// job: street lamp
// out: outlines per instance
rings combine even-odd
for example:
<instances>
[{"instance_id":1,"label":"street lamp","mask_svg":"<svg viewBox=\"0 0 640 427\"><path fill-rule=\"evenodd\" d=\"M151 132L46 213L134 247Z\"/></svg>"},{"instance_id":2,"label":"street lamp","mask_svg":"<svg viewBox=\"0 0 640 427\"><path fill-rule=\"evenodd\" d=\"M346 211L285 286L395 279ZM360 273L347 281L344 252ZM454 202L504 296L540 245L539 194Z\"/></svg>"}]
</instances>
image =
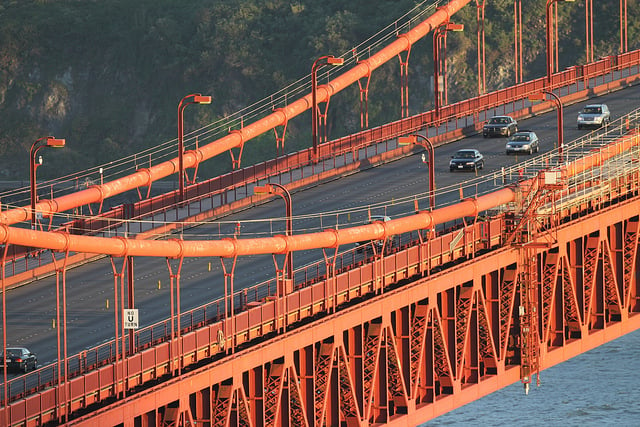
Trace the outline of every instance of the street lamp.
<instances>
[{"instance_id":1,"label":"street lamp","mask_svg":"<svg viewBox=\"0 0 640 427\"><path fill-rule=\"evenodd\" d=\"M441 103L439 89L439 70L440 66L439 51L439 39L446 34L447 31L459 32L464 30L464 25L448 22L437 27L433 34L433 50L434 72L434 90L435 100L434 104L435 116L439 117L439 109ZM446 92L446 83L443 86L443 92ZM444 78L446 78L446 68L443 72ZM446 56L444 59L446 65Z\"/></svg>"},{"instance_id":2,"label":"street lamp","mask_svg":"<svg viewBox=\"0 0 640 427\"><path fill-rule=\"evenodd\" d=\"M515 76L515 84L519 83L523 81L523 66L522 43L522 7L521 0L514 0L514 60L515 68L514 72Z\"/></svg>"},{"instance_id":3,"label":"street lamp","mask_svg":"<svg viewBox=\"0 0 640 427\"><path fill-rule=\"evenodd\" d=\"M276 183L270 183L263 186L254 186L254 194L276 194L281 196L285 202L286 216L286 236L292 236L292 201L290 193L284 186ZM287 278L293 280L293 262L292 253L288 252L286 255L286 262Z\"/></svg>"},{"instance_id":4,"label":"street lamp","mask_svg":"<svg viewBox=\"0 0 640 427\"><path fill-rule=\"evenodd\" d=\"M558 147L558 151L560 162L562 162L563 133L563 106L561 100L554 92L544 90L540 92L533 94L528 97L530 101L546 101L546 94L550 95L555 103L557 108L557 129Z\"/></svg>"},{"instance_id":5,"label":"street lamp","mask_svg":"<svg viewBox=\"0 0 640 427\"><path fill-rule=\"evenodd\" d=\"M547 82L550 83L551 81L551 76L553 72L552 44L551 17L550 10L552 5L557 2L573 2L576 0L547 0L546 7L546 55L547 77ZM556 58L556 63L557 61L557 56ZM556 64L556 69L557 67L557 62Z\"/></svg>"},{"instance_id":6,"label":"street lamp","mask_svg":"<svg viewBox=\"0 0 640 427\"><path fill-rule=\"evenodd\" d=\"M200 94L191 94L182 98L178 106L178 139L179 173L179 201L184 201L184 163L183 159L184 153L184 137L183 114L184 109L191 104L210 104L212 100L211 96L204 96ZM191 101L186 102L189 98L191 98Z\"/></svg>"},{"instance_id":7,"label":"street lamp","mask_svg":"<svg viewBox=\"0 0 640 427\"><path fill-rule=\"evenodd\" d=\"M36 228L36 201L37 203L36 170L42 163L42 157L40 157L38 162L36 162L36 155L39 149L43 147L47 147L60 148L65 146L65 139L57 139L51 136L48 136L37 139L32 145L30 151L30 176L31 220L31 228L35 230Z\"/></svg>"},{"instance_id":8,"label":"street lamp","mask_svg":"<svg viewBox=\"0 0 640 427\"><path fill-rule=\"evenodd\" d=\"M628 47L627 28L627 0L620 0L619 8L620 18L620 53L627 52Z\"/></svg>"},{"instance_id":9,"label":"street lamp","mask_svg":"<svg viewBox=\"0 0 640 427\"><path fill-rule=\"evenodd\" d=\"M323 56L315 60L311 68L312 88L312 126L313 156L314 164L318 159L318 146L317 135L318 117L317 94L317 70L325 65L339 66L344 64L344 58L337 58L331 55L327 56Z\"/></svg>"},{"instance_id":10,"label":"street lamp","mask_svg":"<svg viewBox=\"0 0 640 427\"><path fill-rule=\"evenodd\" d=\"M419 134L413 134L413 135L401 137L398 138L398 145L404 145L415 144L423 147L427 150L429 157L428 167L429 169L429 204L432 211L435 207L435 180L434 147L430 140L426 137Z\"/></svg>"}]
</instances>

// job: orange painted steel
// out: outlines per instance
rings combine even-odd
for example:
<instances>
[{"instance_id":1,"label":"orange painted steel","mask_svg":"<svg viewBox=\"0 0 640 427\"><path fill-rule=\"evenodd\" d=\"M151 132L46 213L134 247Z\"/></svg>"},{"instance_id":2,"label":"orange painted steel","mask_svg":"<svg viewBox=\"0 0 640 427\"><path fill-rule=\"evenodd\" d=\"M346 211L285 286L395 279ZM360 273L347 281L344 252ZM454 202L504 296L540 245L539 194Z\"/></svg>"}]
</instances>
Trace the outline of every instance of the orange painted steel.
<instances>
[{"instance_id":1,"label":"orange painted steel","mask_svg":"<svg viewBox=\"0 0 640 427\"><path fill-rule=\"evenodd\" d=\"M474 199L465 199L456 204L437 209L432 212L423 212L385 222L313 233L263 238L192 241L172 239L168 240L146 240L126 239L121 237L109 238L75 235L64 232L43 232L11 227L0 223L0 242L53 250L102 254L114 256L151 256L177 258L210 256L229 257L260 254L282 253L321 248L333 248L362 241L376 240L414 230L433 228L434 226L466 216L475 216L480 212L511 202L514 198L514 191L508 187Z\"/></svg>"},{"instance_id":2,"label":"orange painted steel","mask_svg":"<svg viewBox=\"0 0 640 427\"><path fill-rule=\"evenodd\" d=\"M567 88L580 82L584 83L585 87L577 92L562 97L563 102L571 103L588 98L589 93L597 94L619 89L638 81L639 77L637 73L609 82L604 82L604 75L615 69L624 68L637 69L640 64L640 49L563 71L554 76L554 88ZM371 144L423 129L426 124L433 123L433 112L430 111L339 139L320 146L321 155L328 156L346 155L351 152L355 157L358 150ZM309 149L251 167L246 170L240 170L190 187L188 193L200 195L221 192L223 188L228 189L254 182L308 164L310 156ZM498 108L509 102L515 108L515 101L526 99L529 94L537 92L544 86L544 77L532 81L443 107L443 117L454 122L472 115L476 118L473 126L478 126L478 115L481 111ZM95 232L115 220L130 218L127 210L120 206L101 216L65 224L61 228L84 232ZM169 193L152 199L145 200L135 204L135 211L139 215L149 214L173 205L176 199L175 194ZM523 118L546 109L545 102L528 108L513 111L515 118ZM464 134L460 128L433 137L436 146L444 142L444 138L460 137ZM140 169L150 180L154 180L148 169ZM102 198L107 196L100 186L91 187L100 192ZM44 202L53 206L58 206L58 200ZM595 87L589 86L589 79L596 79ZM323 170L321 176L328 177L331 172ZM355 158L352 167L358 168L359 162ZM369 159L372 164L376 163L375 159ZM334 175L343 172L334 170ZM11 215L23 215L15 212Z\"/></svg>"},{"instance_id":3,"label":"orange painted steel","mask_svg":"<svg viewBox=\"0 0 640 427\"><path fill-rule=\"evenodd\" d=\"M60 251L95 253L117 256L158 256L174 258L211 256L230 257L245 255L283 253L320 248L334 248L347 244L368 240L378 240L390 236L414 230L427 229L439 224L466 216L475 217L479 213L505 204L514 200L514 191L510 188L505 188L477 198L463 200L456 204L437 209L432 212L423 212L385 222L308 234L249 239L234 239L199 241L169 240L142 240L74 235L64 232L43 232L13 227L0 223L0 242ZM636 133L622 137L600 150L562 167L563 174L569 177L580 173L589 168L594 167L628 149L639 144L640 137Z\"/></svg>"},{"instance_id":4,"label":"orange painted steel","mask_svg":"<svg viewBox=\"0 0 640 427\"><path fill-rule=\"evenodd\" d=\"M492 230L483 235L481 222L462 229L467 236L478 236L449 249L460 229L442 236L427 245L414 246L384 257L384 272L365 264L287 295L289 313L275 317L275 301L267 299L226 321L236 323L235 336L220 336L224 321L182 335L182 364L208 363L70 421L66 425L167 425L179 419L175 425L186 426L189 419L225 426L248 425L298 426L383 424L413 427L519 380L519 279L521 271L517 246L500 247L505 223L499 217L490 221ZM557 243L549 247L534 250L542 288L550 284L538 306L541 319L540 360L542 370L640 328L639 236L640 188L637 175L633 189L621 182L619 192L629 191L623 200L593 213L581 210L579 218L560 225ZM70 380L70 411L76 412L113 395L112 364ZM132 389L169 373L171 362L167 342L128 356L126 384ZM337 293L330 295L341 309L307 325L302 325L217 359L229 343L241 344L276 331L281 324L325 313L327 281L335 280ZM33 423L52 422L53 390L44 390L12 408L12 422L20 422L22 414L30 415ZM384 287L409 279L403 286L381 292ZM348 305L356 298L358 305Z\"/></svg>"},{"instance_id":5,"label":"orange painted steel","mask_svg":"<svg viewBox=\"0 0 640 427\"><path fill-rule=\"evenodd\" d=\"M554 81L556 89L565 88L570 93L562 98L564 103L573 103L587 98L590 93L596 94L619 89L637 82L639 75L632 72L640 66L640 49L602 59L596 62L562 71ZM341 174L346 170L359 169L358 150L377 142L417 131L433 121L433 112L426 112L421 114L329 142L320 146L321 155L325 157L340 156L350 153L354 156L353 163L338 169L329 170L298 181L299 186ZM222 198L222 188L234 190L239 187L306 165L310 157L309 149L241 170L189 187L190 203L215 194ZM70 230L74 233L90 234L118 224L119 220L161 212L165 213L174 206L176 195L170 193L139 202L131 206L121 206L97 217L72 221L61 226L61 230ZM509 101L515 109L517 100L521 100L544 87L544 77L510 88L502 89L492 93L443 107L446 112L443 116L457 123L458 119L474 116L474 125L479 124L479 105L489 109L497 108ZM545 102L523 110L514 110L513 115L519 119L546 109ZM31 248L11 244L7 258L13 260L31 252ZM463 131L459 128L433 137L435 145L439 145L449 139L461 136ZM628 69L630 75L608 82L603 77L615 69ZM21 274L10 276L10 281L18 283L36 276L35 272L27 271ZM389 158L398 150L367 158L368 163L372 165ZM569 89L579 81L583 82L584 88L572 94ZM226 208L222 206L210 214L214 215L224 212ZM595 79L595 86L590 86L590 79ZM252 203L251 199L245 199L242 203ZM195 217L185 219L189 221L199 220ZM45 265L42 270L51 270Z\"/></svg>"},{"instance_id":6,"label":"orange painted steel","mask_svg":"<svg viewBox=\"0 0 640 427\"><path fill-rule=\"evenodd\" d=\"M110 423L124 417L163 421L177 409L181 417L194 417L188 402L176 402L175 386L202 403L197 407L214 406L212 413L197 413L194 419L216 419L229 426L230 415L244 399L279 396L283 381L292 393L290 404L298 408L293 418L329 423L350 418L387 423L400 416L403 426L443 413L520 378L515 369L520 363L518 341L520 294L517 290L523 267L519 265L521 245L504 245L513 226L501 213L393 253L376 256L373 261L323 277L283 296L285 304L269 296L206 326L179 334L177 340L139 349L125 359L126 375L115 387L113 380L118 363L96 367L64 383L71 394L65 401L69 412L84 410L87 406L118 395L126 384L127 392L171 373L173 366L188 366L222 356L222 360L154 386L151 410L144 393L133 395L74 423ZM607 193L576 205L561 205L552 220L557 228L556 243L530 246L540 274L536 285L543 288L539 303L540 322L539 363L534 366L535 372L639 327L640 291L636 269L639 243L640 182L636 168L630 168L626 176L611 177ZM410 227L402 221L372 224L373 238L429 227L452 216L473 216L493 206L496 199L488 196L412 217L421 221ZM55 386L11 403L5 414L18 423L22 416L44 423L55 420ZM633 133L566 167L565 174L581 172L601 158L613 157L638 144L639 136ZM260 425L263 418L277 425L298 425L282 419L291 407L277 397L267 408L246 405L243 416ZM243 350L242 345L284 329L290 332ZM290 389L300 382L296 378L304 378L317 392ZM298 321L324 314L325 318L297 329ZM230 374L225 355L233 352L234 376ZM509 203L515 190L497 190ZM71 244L67 234L58 233L65 239L67 251ZM355 372L351 360L363 360ZM412 282L395 289L388 288L402 282ZM307 354L308 362L301 364L301 353ZM532 185L525 181L520 184L525 190ZM242 378L253 378L247 386ZM317 366L306 372L307 364Z\"/></svg>"},{"instance_id":7,"label":"orange painted steel","mask_svg":"<svg viewBox=\"0 0 640 427\"><path fill-rule=\"evenodd\" d=\"M417 25L392 43L337 77L325 85L319 86L317 90L317 102L324 102L334 94L344 89L370 73L425 36L434 28L472 0L451 0L423 22ZM46 216L59 212L63 212L85 204L99 202L120 193L140 187L150 186L152 182L178 172L179 168L178 159L172 159L158 165L147 168L125 177L51 200L44 201L37 204L36 210ZM194 167L197 163L238 147L257 136L284 124L289 120L308 110L312 106L311 93L302 98L237 131L233 132L222 138L197 149L185 152L183 158L184 168ZM30 219L30 212L26 209L13 209L0 214L0 223L12 224Z\"/></svg>"}]
</instances>

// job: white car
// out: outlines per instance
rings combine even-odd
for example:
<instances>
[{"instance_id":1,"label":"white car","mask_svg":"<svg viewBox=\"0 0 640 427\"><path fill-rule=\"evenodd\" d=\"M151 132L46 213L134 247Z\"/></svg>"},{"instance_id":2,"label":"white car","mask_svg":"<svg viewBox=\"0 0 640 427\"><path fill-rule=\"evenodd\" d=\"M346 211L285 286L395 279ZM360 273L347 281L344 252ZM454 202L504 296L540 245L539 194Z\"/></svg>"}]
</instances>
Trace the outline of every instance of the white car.
<instances>
[{"instance_id":1,"label":"white car","mask_svg":"<svg viewBox=\"0 0 640 427\"><path fill-rule=\"evenodd\" d=\"M585 127L597 127L606 126L610 120L610 112L606 104L589 104L578 114L577 121L577 126L579 130Z\"/></svg>"}]
</instances>

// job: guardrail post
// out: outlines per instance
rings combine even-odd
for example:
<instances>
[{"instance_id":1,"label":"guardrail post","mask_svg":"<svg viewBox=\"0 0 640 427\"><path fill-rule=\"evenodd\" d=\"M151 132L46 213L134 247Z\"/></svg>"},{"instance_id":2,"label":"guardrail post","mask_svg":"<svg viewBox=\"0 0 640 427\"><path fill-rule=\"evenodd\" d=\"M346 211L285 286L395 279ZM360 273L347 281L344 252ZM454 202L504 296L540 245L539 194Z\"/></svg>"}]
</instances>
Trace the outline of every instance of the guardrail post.
<instances>
[{"instance_id":1,"label":"guardrail post","mask_svg":"<svg viewBox=\"0 0 640 427\"><path fill-rule=\"evenodd\" d=\"M218 340L223 343L228 340L230 340L230 345L223 345L226 353L231 355L235 350L235 341L234 292L234 274L237 260L237 256L233 256L230 269L227 268L224 258L220 257L221 264L224 275L224 290L225 294L224 299L224 311L223 332L224 336Z\"/></svg>"},{"instance_id":2,"label":"guardrail post","mask_svg":"<svg viewBox=\"0 0 640 427\"><path fill-rule=\"evenodd\" d=\"M184 259L181 255L175 273L174 273L169 259L167 256L166 260L170 276L170 302L171 328L170 351L170 369L173 376L177 369L177 375L181 374L182 361L181 330L180 292L180 274ZM176 355L178 358L177 368L175 362L175 361ZM174 281L175 283L175 302L174 299Z\"/></svg>"}]
</instances>

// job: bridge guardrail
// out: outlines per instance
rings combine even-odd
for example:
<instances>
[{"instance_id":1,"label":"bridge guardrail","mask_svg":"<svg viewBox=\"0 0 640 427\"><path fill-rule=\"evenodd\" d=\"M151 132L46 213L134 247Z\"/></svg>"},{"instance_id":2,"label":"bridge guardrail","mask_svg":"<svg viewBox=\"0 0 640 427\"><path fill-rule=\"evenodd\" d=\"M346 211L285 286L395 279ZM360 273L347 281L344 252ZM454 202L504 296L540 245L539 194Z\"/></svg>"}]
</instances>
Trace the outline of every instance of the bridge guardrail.
<instances>
[{"instance_id":1,"label":"bridge guardrail","mask_svg":"<svg viewBox=\"0 0 640 427\"><path fill-rule=\"evenodd\" d=\"M163 321L135 333L135 354L127 356L127 364L152 353L151 365L144 363L128 373L119 375L134 375L126 381L132 387L139 385L143 380L163 375L179 366L187 366L220 353L279 329L307 316L312 316L371 292L378 292L380 288L416 274L430 274L457 261L475 257L483 251L498 248L504 241L507 224L503 215L498 213L452 230L441 230L435 238L425 240L425 236L408 236L408 240L400 242L399 248L389 253L376 255L371 258L356 259L354 252L340 254L341 260L334 276L328 277L320 262L296 271L296 276L305 278L295 282L295 289L285 297L285 311L281 312L275 299L277 282L273 280L233 293L233 304L220 299L183 314L178 322L181 337L179 348L194 349L182 353L184 360L175 362L176 340L171 338L171 321ZM605 134L595 134L592 139L586 137L568 146L565 155L577 156L578 151L585 156L574 160L572 165L558 164L560 168L567 167L574 168L572 182L561 191L559 210L553 220L560 224L568 217L581 213L587 214L609 204L631 197L637 197L640 190L640 166L638 145L640 118L637 110L632 117L636 127L626 132L626 118L621 120L622 126L612 125ZM114 374L114 366L118 366L116 345L114 341L67 358L67 370L70 381L83 376ZM57 383L57 365L42 368L32 374L13 380L9 385L9 395L14 399L22 399L36 391L44 392ZM594 179L609 186L609 192L590 193L583 191ZM611 166L598 161L603 150L610 151ZM611 145L607 143L607 134L619 134ZM553 170L555 162L547 162L546 170ZM580 201L576 204L567 197L575 197ZM117 390L106 391L107 395L117 394ZM327 288L328 282L333 282L336 288ZM128 343L125 337L121 343L128 349ZM527 172L532 175L546 169L539 167L537 172ZM235 307L233 312L227 311L227 307ZM548 156L558 156L557 152Z\"/></svg>"},{"instance_id":2,"label":"bridge guardrail","mask_svg":"<svg viewBox=\"0 0 640 427\"><path fill-rule=\"evenodd\" d=\"M311 161L311 148L274 159L187 187L186 217L180 217L181 209L176 206L177 190L131 204L119 206L93 218L75 220L61 225L59 229L73 233L100 235L131 235L129 221L151 217L152 221L136 232L152 235L155 224L154 218L161 216L160 222L175 221L173 226L161 227L160 234L168 233L182 226L204 209L210 214L223 215L233 209L253 203L248 191L250 186L277 176L281 183L297 181L303 182L316 174L324 174L323 178L329 178L329 170L337 171L336 159L343 157L343 164L360 165L361 159L378 158L378 161L386 161L386 157L380 156L379 143L384 144L383 152L396 152L400 156L404 151L398 149L395 143L389 143L392 138L427 128L436 132L432 137L435 146L442 144L446 135L476 132L490 114L511 112L517 119L530 115L532 110L527 104L528 94L547 88L544 77L457 103L441 107L439 117L431 111L321 144L319 148L320 161L316 167ZM603 58L593 63L573 67L553 75L552 88L558 91L565 102L580 100L592 93L599 94L633 82L640 79L640 50ZM43 264L50 265L49 255L32 248L10 246L7 256L9 261L5 269L9 284L30 280L35 276L28 273L29 269L41 267L37 275L45 274L51 268L42 268ZM24 259L24 272L17 263L18 259ZM79 254L77 258L82 262L88 258ZM375 149L369 154L370 146Z\"/></svg>"}]
</instances>

